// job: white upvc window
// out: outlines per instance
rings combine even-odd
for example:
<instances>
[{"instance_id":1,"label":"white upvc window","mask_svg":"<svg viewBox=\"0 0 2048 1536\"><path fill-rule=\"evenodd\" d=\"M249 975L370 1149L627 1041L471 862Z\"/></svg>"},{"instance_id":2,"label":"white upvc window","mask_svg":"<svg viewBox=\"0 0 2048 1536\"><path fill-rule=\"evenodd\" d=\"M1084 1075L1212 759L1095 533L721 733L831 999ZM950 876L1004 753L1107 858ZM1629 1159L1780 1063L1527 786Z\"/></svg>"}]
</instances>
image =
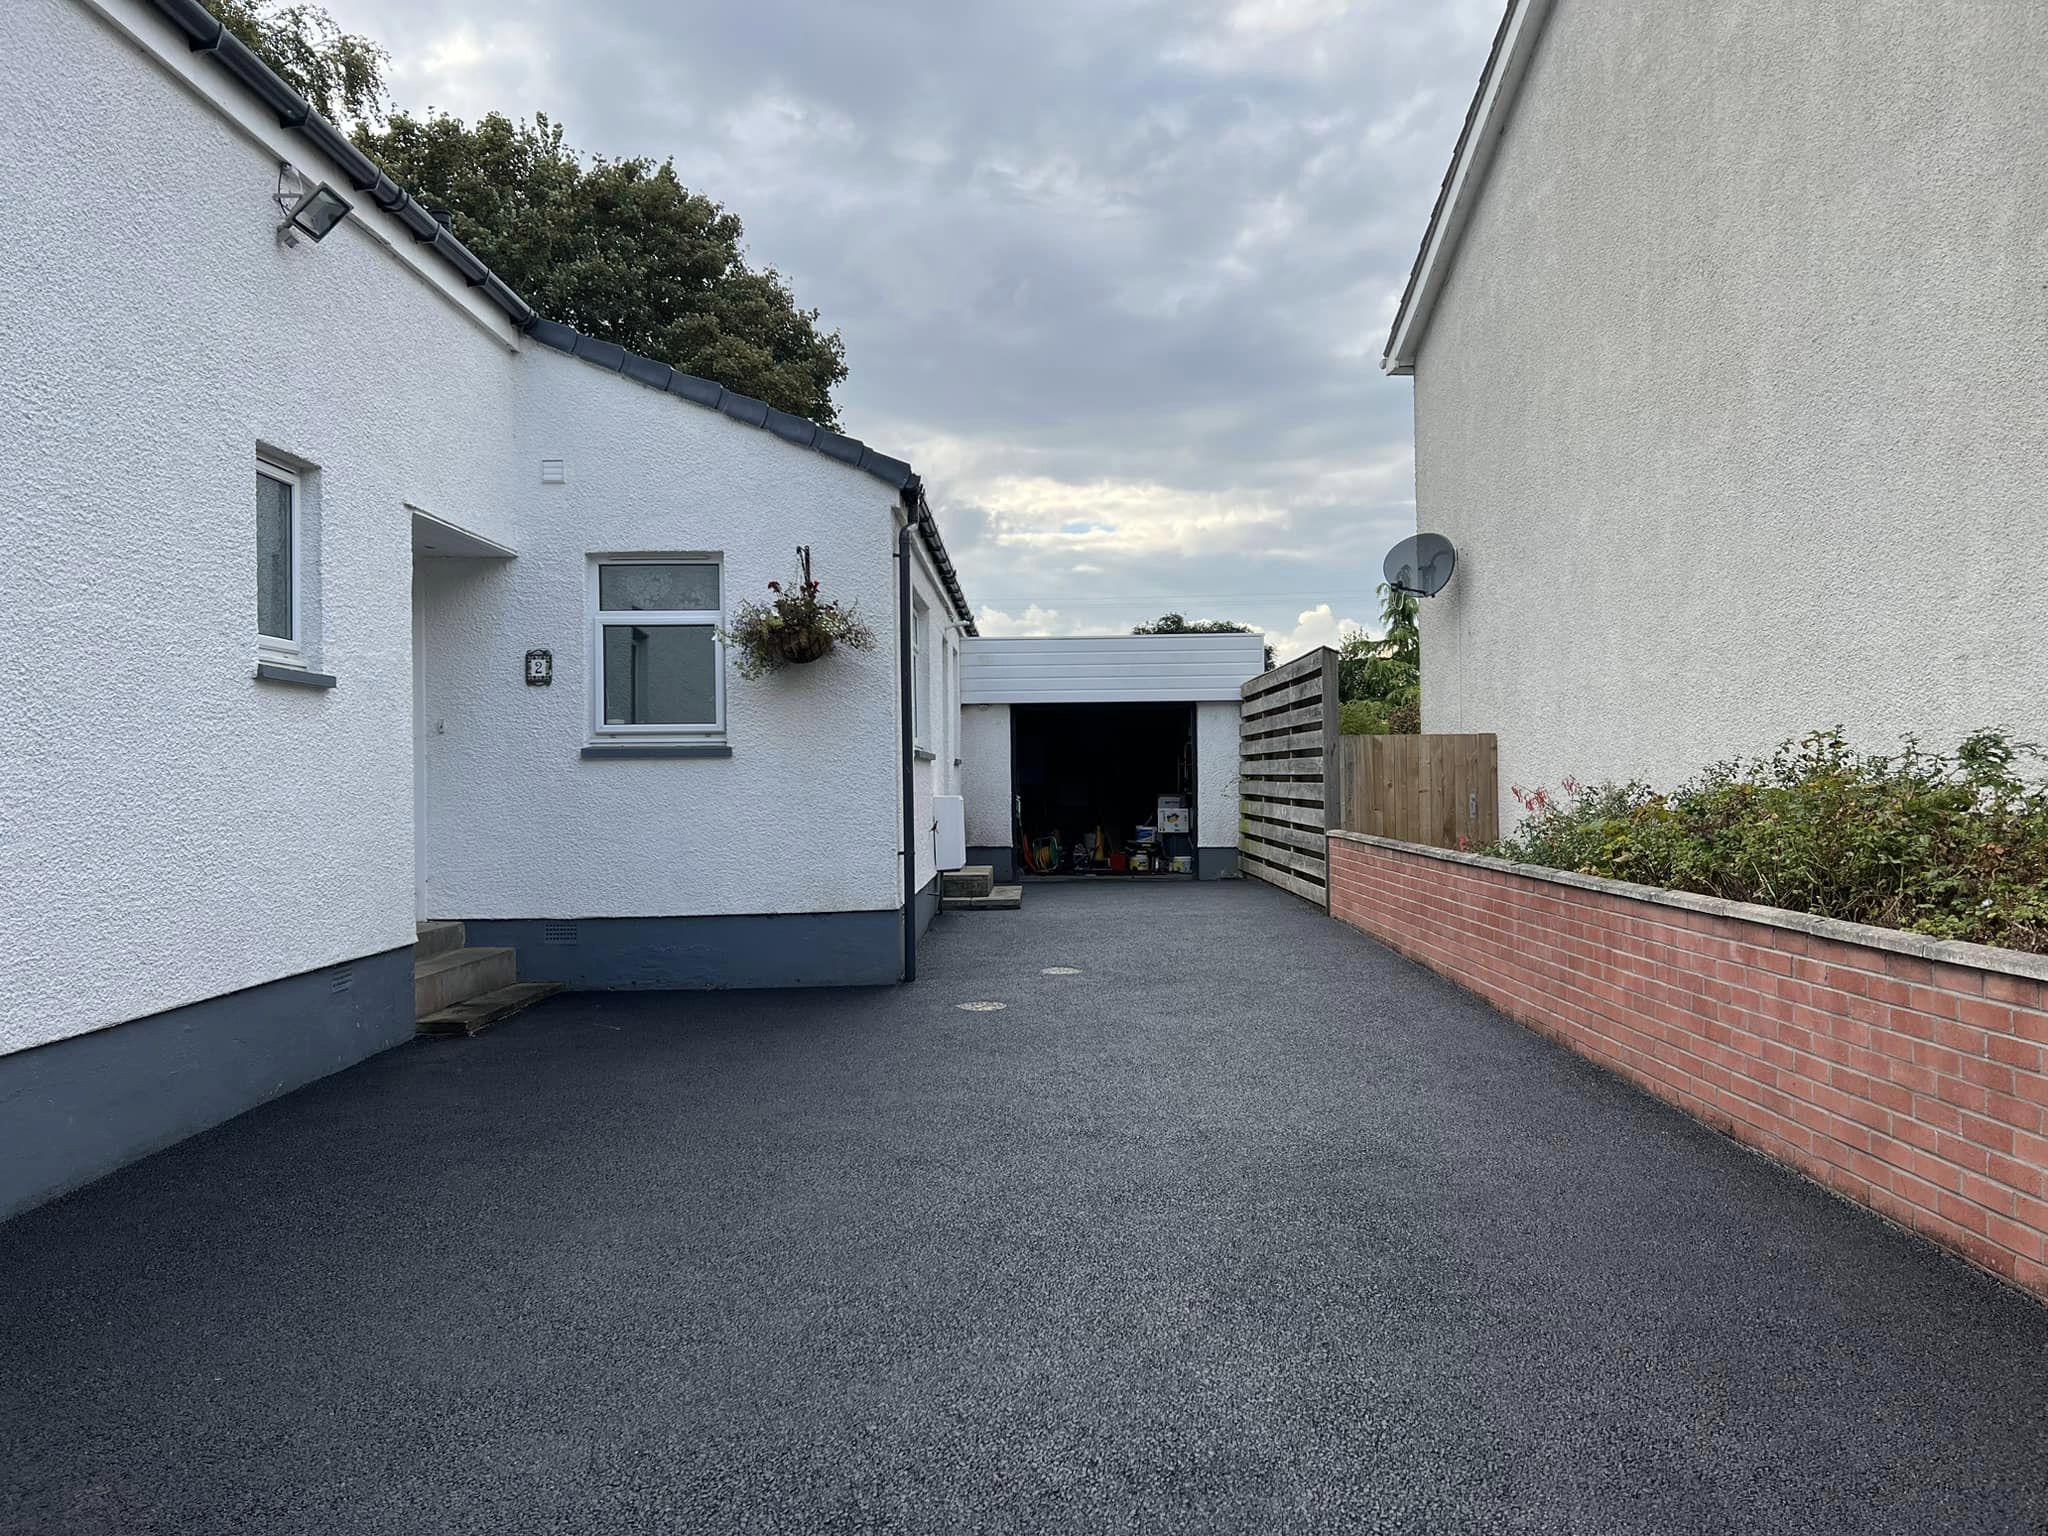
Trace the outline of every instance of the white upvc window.
<instances>
[{"instance_id":1,"label":"white upvc window","mask_svg":"<svg viewBox=\"0 0 2048 1536\"><path fill-rule=\"evenodd\" d=\"M256 553L257 579L256 626L259 652L297 662L304 651L304 607L301 588L302 552L301 482L298 472L261 458L256 465Z\"/></svg>"},{"instance_id":2,"label":"white upvc window","mask_svg":"<svg viewBox=\"0 0 2048 1536\"><path fill-rule=\"evenodd\" d=\"M913 738L915 746L922 750L929 750L929 722L931 710L931 629L929 609L920 597L913 595L912 641L913 655Z\"/></svg>"},{"instance_id":3,"label":"white upvc window","mask_svg":"<svg viewBox=\"0 0 2048 1536\"><path fill-rule=\"evenodd\" d=\"M632 741L667 738L702 740L724 734L725 708L721 557L714 554L672 555L592 558L589 577L592 728L594 738Z\"/></svg>"}]
</instances>

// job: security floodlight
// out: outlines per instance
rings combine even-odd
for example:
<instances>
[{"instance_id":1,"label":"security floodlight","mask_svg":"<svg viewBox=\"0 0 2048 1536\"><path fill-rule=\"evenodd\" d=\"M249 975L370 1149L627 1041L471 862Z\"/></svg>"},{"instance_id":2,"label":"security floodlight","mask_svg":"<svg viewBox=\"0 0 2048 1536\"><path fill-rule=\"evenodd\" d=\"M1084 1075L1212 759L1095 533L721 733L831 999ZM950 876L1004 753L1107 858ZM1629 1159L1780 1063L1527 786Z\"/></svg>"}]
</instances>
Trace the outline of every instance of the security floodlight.
<instances>
[{"instance_id":1,"label":"security floodlight","mask_svg":"<svg viewBox=\"0 0 2048 1536\"><path fill-rule=\"evenodd\" d=\"M286 220L279 228L279 239L287 244L296 244L297 234L303 234L316 243L324 239L351 211L351 204L324 181L303 194L289 209Z\"/></svg>"}]
</instances>

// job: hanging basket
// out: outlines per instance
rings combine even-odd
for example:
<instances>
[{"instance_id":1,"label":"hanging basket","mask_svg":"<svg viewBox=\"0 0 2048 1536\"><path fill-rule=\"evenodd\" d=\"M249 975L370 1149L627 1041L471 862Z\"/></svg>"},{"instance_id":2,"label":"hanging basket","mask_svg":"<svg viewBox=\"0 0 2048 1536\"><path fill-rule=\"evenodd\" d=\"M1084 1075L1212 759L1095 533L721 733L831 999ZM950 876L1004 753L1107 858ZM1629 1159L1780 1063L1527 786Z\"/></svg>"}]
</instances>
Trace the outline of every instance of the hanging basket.
<instances>
[{"instance_id":1,"label":"hanging basket","mask_svg":"<svg viewBox=\"0 0 2048 1536\"><path fill-rule=\"evenodd\" d=\"M785 626L769 631L771 648L784 663L795 665L806 664L821 659L834 649L834 636L822 629Z\"/></svg>"},{"instance_id":2,"label":"hanging basket","mask_svg":"<svg viewBox=\"0 0 2048 1536\"><path fill-rule=\"evenodd\" d=\"M797 549L800 579L792 584L770 581L768 600L740 602L731 627L720 637L737 652L739 675L752 681L786 667L813 663L843 647L854 652L872 649L876 639L851 602L844 605L820 595L821 585L813 576L808 545Z\"/></svg>"}]
</instances>

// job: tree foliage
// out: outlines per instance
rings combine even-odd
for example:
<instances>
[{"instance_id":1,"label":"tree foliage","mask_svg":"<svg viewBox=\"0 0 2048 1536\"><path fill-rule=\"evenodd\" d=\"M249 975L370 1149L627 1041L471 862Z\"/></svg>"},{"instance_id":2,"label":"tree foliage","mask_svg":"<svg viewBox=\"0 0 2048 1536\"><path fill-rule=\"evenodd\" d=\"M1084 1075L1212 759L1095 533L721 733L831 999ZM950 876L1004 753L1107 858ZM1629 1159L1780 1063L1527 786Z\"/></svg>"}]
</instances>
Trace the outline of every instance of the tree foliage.
<instances>
[{"instance_id":1,"label":"tree foliage","mask_svg":"<svg viewBox=\"0 0 2048 1536\"><path fill-rule=\"evenodd\" d=\"M390 57L379 44L365 36L346 32L318 5L277 0L205 0L224 26L332 122L368 122L381 118L388 104L384 78Z\"/></svg>"},{"instance_id":2,"label":"tree foliage","mask_svg":"<svg viewBox=\"0 0 2048 1536\"><path fill-rule=\"evenodd\" d=\"M1414 733L1420 731L1420 645L1416 596L1381 585L1383 637L1349 634L1339 647L1339 690L1345 734Z\"/></svg>"},{"instance_id":3,"label":"tree foliage","mask_svg":"<svg viewBox=\"0 0 2048 1536\"><path fill-rule=\"evenodd\" d=\"M471 125L447 114L394 112L381 128L358 130L358 145L423 202L446 211L457 235L544 316L832 427L838 424L831 392L847 375L839 334L820 330L818 311L800 308L777 271L751 268L743 257L739 217L683 185L669 159L584 157L566 145L562 126L542 115L527 123L492 112Z\"/></svg>"},{"instance_id":4,"label":"tree foliage","mask_svg":"<svg viewBox=\"0 0 2048 1536\"><path fill-rule=\"evenodd\" d=\"M1158 619L1133 626L1132 634L1139 635L1207 634L1249 634L1257 632L1247 625L1226 620L1189 620L1177 612L1169 612ZM1275 666L1275 649L1268 642L1264 647L1264 665L1268 671Z\"/></svg>"},{"instance_id":5,"label":"tree foliage","mask_svg":"<svg viewBox=\"0 0 2048 1536\"><path fill-rule=\"evenodd\" d=\"M669 159L584 157L566 145L562 127L543 116L520 122L495 112L470 125L446 114L387 113L386 52L370 39L343 31L322 7L299 0L208 0L225 25L331 121L354 121L356 143L414 196L446 213L457 236L544 316L836 428L833 392L847 374L840 335L820 328L818 310L800 308L780 274L746 263L740 220L711 199L684 187Z\"/></svg>"},{"instance_id":6,"label":"tree foliage","mask_svg":"<svg viewBox=\"0 0 2048 1536\"><path fill-rule=\"evenodd\" d=\"M1783 744L1771 757L1720 763L1668 794L1638 783L1582 786L1567 778L1560 794L1514 786L1525 820L1494 851L1509 859L1837 918L2034 951L2048 951L2048 787L2020 771L2042 753L1994 729L1975 732L1950 753L1928 752L1909 736L1898 754L1860 753L1834 728Z\"/></svg>"}]
</instances>

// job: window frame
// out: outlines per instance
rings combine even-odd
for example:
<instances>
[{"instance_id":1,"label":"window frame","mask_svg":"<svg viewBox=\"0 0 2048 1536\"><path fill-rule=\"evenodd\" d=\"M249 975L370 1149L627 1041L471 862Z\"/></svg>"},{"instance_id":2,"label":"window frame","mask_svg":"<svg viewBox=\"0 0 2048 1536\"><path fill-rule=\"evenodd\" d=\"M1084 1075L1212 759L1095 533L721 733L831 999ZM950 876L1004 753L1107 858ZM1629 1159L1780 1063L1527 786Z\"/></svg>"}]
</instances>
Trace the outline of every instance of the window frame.
<instances>
[{"instance_id":1,"label":"window frame","mask_svg":"<svg viewBox=\"0 0 2048 1536\"><path fill-rule=\"evenodd\" d=\"M727 727L726 655L723 610L727 589L724 558L719 552L617 555L591 554L587 560L587 639L590 653L586 679L589 696L588 724L591 742L723 742ZM680 723L620 724L606 722L604 632L608 620L614 625L623 620L647 627L710 628L712 633L714 720L708 724ZM715 610L605 610L601 605L601 572L607 567L636 565L710 565L717 571L719 607Z\"/></svg>"},{"instance_id":2,"label":"window frame","mask_svg":"<svg viewBox=\"0 0 2048 1536\"><path fill-rule=\"evenodd\" d=\"M913 682L912 737L914 749L935 757L927 737L932 709L930 697L932 670L931 652L932 622L931 610L920 594L912 593L912 650Z\"/></svg>"},{"instance_id":3,"label":"window frame","mask_svg":"<svg viewBox=\"0 0 2048 1536\"><path fill-rule=\"evenodd\" d=\"M265 635L261 627L262 588L260 563L257 578L257 601L256 638L259 655L297 663L305 656L305 612L303 598L303 481L300 472L261 453L256 458L256 475L284 485L289 492L289 548L288 567L290 575L289 611L292 637ZM259 551L261 531L256 530Z\"/></svg>"}]
</instances>

